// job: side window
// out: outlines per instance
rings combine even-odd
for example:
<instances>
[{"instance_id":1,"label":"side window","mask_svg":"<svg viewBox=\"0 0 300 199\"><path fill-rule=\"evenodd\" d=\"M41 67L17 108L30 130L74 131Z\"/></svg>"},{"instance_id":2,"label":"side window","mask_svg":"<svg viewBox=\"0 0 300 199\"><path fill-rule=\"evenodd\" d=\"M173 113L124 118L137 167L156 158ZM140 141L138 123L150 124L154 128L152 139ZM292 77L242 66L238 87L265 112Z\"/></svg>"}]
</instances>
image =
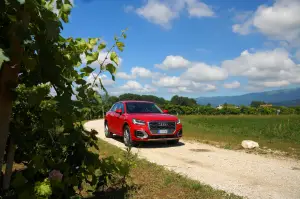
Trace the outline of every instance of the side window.
<instances>
[{"instance_id":1,"label":"side window","mask_svg":"<svg viewBox=\"0 0 300 199\"><path fill-rule=\"evenodd\" d=\"M118 104L117 102L116 104L114 104L110 110L111 111L116 111Z\"/></svg>"},{"instance_id":2,"label":"side window","mask_svg":"<svg viewBox=\"0 0 300 199\"><path fill-rule=\"evenodd\" d=\"M124 104L122 103L120 103L120 107L119 107L122 111L122 113L125 113L124 106Z\"/></svg>"}]
</instances>

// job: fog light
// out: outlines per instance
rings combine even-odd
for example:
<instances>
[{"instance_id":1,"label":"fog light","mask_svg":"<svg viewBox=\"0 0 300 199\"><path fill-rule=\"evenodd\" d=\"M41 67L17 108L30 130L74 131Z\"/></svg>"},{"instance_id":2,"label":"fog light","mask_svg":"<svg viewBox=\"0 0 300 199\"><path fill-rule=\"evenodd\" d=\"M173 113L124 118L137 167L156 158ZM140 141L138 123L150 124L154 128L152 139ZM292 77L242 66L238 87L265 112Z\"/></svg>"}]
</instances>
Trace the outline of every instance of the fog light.
<instances>
[{"instance_id":1,"label":"fog light","mask_svg":"<svg viewBox=\"0 0 300 199\"><path fill-rule=\"evenodd\" d=\"M177 134L178 137L182 137L182 130L180 130Z\"/></svg>"},{"instance_id":2,"label":"fog light","mask_svg":"<svg viewBox=\"0 0 300 199\"><path fill-rule=\"evenodd\" d=\"M135 136L138 138L142 138L143 139L148 137L148 134L145 132L140 130L136 130L135 132Z\"/></svg>"}]
</instances>

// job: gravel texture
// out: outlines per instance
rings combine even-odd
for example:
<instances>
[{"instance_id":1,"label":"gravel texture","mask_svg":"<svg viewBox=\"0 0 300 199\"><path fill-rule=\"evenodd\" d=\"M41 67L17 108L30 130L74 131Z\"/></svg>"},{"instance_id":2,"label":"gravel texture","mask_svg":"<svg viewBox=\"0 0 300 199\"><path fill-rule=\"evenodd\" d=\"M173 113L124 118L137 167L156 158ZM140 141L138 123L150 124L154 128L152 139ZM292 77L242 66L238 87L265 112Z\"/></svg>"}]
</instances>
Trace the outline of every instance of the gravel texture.
<instances>
[{"instance_id":1,"label":"gravel texture","mask_svg":"<svg viewBox=\"0 0 300 199\"><path fill-rule=\"evenodd\" d=\"M146 144L140 148L133 148L133 152L138 153L139 157L144 158L151 162L165 166L166 168L185 175L190 178L224 191L252 199L266 199L270 198L275 199L300 199L300 161L286 158L285 159L273 158L252 154L248 154L242 151L234 151L217 148L210 145L199 143L195 143L182 140L180 144L172 146L161 143ZM104 135L104 124L103 120L96 120L85 123L85 128L90 129L94 129L99 132L98 137L108 142L121 148L125 149L124 144L120 140L111 138L107 139Z\"/></svg>"}]
</instances>

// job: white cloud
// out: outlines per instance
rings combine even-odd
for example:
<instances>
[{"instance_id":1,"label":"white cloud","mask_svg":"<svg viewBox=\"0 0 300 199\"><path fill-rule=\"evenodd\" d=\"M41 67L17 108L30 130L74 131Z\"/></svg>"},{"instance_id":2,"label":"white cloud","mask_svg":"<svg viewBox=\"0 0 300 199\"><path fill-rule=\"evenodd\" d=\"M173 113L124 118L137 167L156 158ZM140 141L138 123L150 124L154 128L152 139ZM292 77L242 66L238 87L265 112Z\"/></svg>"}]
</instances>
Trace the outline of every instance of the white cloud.
<instances>
[{"instance_id":1,"label":"white cloud","mask_svg":"<svg viewBox=\"0 0 300 199\"><path fill-rule=\"evenodd\" d=\"M227 71L223 68L222 68L215 66L211 66L204 63L198 62L192 62L188 60L187 60L181 56L176 56L170 55L165 58L165 60L160 64L156 64L155 67L165 70L171 70L183 68L187 68L187 70L181 75L181 79L190 80L197 82L210 81L217 81L226 79L228 76ZM160 81L169 79L168 80L168 82L170 82L169 80L175 81L177 77L163 77Z\"/></svg>"},{"instance_id":2,"label":"white cloud","mask_svg":"<svg viewBox=\"0 0 300 199\"><path fill-rule=\"evenodd\" d=\"M146 5L136 10L137 14L145 18L149 21L156 24L160 25L166 28L169 28L170 26L170 21L179 16L177 12L172 10L169 6L164 3L154 0L149 0Z\"/></svg>"},{"instance_id":3,"label":"white cloud","mask_svg":"<svg viewBox=\"0 0 300 199\"><path fill-rule=\"evenodd\" d=\"M181 56L178 56L170 55L166 57L162 64L155 64L155 67L165 70L173 69L186 68L189 66L190 62Z\"/></svg>"},{"instance_id":4,"label":"white cloud","mask_svg":"<svg viewBox=\"0 0 300 199\"><path fill-rule=\"evenodd\" d=\"M228 76L228 75L227 71L223 68L222 68L215 66L211 66L204 63L193 63L193 66L187 69L187 71L182 74L182 76L184 79L188 79L196 82L207 81L217 81L226 79Z\"/></svg>"},{"instance_id":5,"label":"white cloud","mask_svg":"<svg viewBox=\"0 0 300 199\"><path fill-rule=\"evenodd\" d=\"M211 17L215 15L213 10L206 4L197 0L186 0L187 4L187 8L190 16L199 17Z\"/></svg>"},{"instance_id":6,"label":"white cloud","mask_svg":"<svg viewBox=\"0 0 300 199\"><path fill-rule=\"evenodd\" d=\"M173 94L177 93L175 94L182 93L192 93L193 91L187 87L179 87L175 88L170 88L168 91L171 93L175 93Z\"/></svg>"},{"instance_id":7,"label":"white cloud","mask_svg":"<svg viewBox=\"0 0 300 199\"><path fill-rule=\"evenodd\" d=\"M165 77L161 77L158 81L153 81L153 84L161 88L168 88L168 91L172 93L184 93L201 92L205 92L214 91L217 89L215 85L203 83L200 83L189 80L183 79L181 77L173 76L163 76Z\"/></svg>"},{"instance_id":8,"label":"white cloud","mask_svg":"<svg viewBox=\"0 0 300 199\"><path fill-rule=\"evenodd\" d=\"M161 77L159 80L153 81L153 84L156 85L160 87L167 87L171 88L178 87L183 87L188 86L190 85L190 81L188 80L183 80L179 77L175 76L163 76L165 77Z\"/></svg>"},{"instance_id":9,"label":"white cloud","mask_svg":"<svg viewBox=\"0 0 300 199\"><path fill-rule=\"evenodd\" d=\"M193 93L210 92L218 90L216 89L218 88L214 85L210 84L197 83L195 82L190 82L190 85L188 86L182 86L174 88L170 88L168 91L172 93Z\"/></svg>"},{"instance_id":10,"label":"white cloud","mask_svg":"<svg viewBox=\"0 0 300 199\"><path fill-rule=\"evenodd\" d=\"M102 51L104 52L100 52L98 58L98 60L101 64L104 60L104 65L109 64L107 63L111 63L115 65L110 59L111 53L106 52ZM123 61L121 57L119 57L119 63L118 67L120 67ZM107 58L105 61L106 56ZM98 64L97 64L98 66L100 65Z\"/></svg>"},{"instance_id":11,"label":"white cloud","mask_svg":"<svg viewBox=\"0 0 300 199\"><path fill-rule=\"evenodd\" d=\"M250 20L246 21L245 23L239 24L234 24L232 27L233 32L241 34L241 35L245 35L249 34L252 30L252 21Z\"/></svg>"},{"instance_id":12,"label":"white cloud","mask_svg":"<svg viewBox=\"0 0 300 199\"><path fill-rule=\"evenodd\" d=\"M181 12L186 9L191 17L211 17L215 15L213 10L209 6L202 2L198 0L161 0L163 1L155 0L148 0L146 4L141 7L136 9L136 13L140 16L146 19L150 22L161 26L165 28L171 28L171 22L175 19L179 17ZM131 10L133 8L126 6L125 11Z\"/></svg>"},{"instance_id":13,"label":"white cloud","mask_svg":"<svg viewBox=\"0 0 300 199\"><path fill-rule=\"evenodd\" d=\"M129 81L124 85L119 87L122 89L127 90L134 90L141 89L142 87L142 85L136 81L131 80Z\"/></svg>"},{"instance_id":14,"label":"white cloud","mask_svg":"<svg viewBox=\"0 0 300 199\"><path fill-rule=\"evenodd\" d=\"M289 54L285 49L278 49L280 48L269 51L261 51L250 53L247 50L242 52L240 56L232 60L227 60L222 63L222 67L228 70L229 74L235 76L243 76L248 78L249 84L253 84L253 82L256 82L256 85L267 87L286 86L292 83L300 83L298 82L300 75L300 67L294 63Z\"/></svg>"},{"instance_id":15,"label":"white cloud","mask_svg":"<svg viewBox=\"0 0 300 199\"><path fill-rule=\"evenodd\" d=\"M152 93L157 91L157 89L152 86L148 84L145 84L145 85L141 92L144 93Z\"/></svg>"},{"instance_id":16,"label":"white cloud","mask_svg":"<svg viewBox=\"0 0 300 199\"><path fill-rule=\"evenodd\" d=\"M117 72L116 77L118 78L128 80L136 78L134 77L133 76L128 74L125 72Z\"/></svg>"},{"instance_id":17,"label":"white cloud","mask_svg":"<svg viewBox=\"0 0 300 199\"><path fill-rule=\"evenodd\" d=\"M224 88L230 89L239 88L240 86L240 82L236 81L235 81L228 83L224 83L223 87L224 85Z\"/></svg>"},{"instance_id":18,"label":"white cloud","mask_svg":"<svg viewBox=\"0 0 300 199\"><path fill-rule=\"evenodd\" d=\"M289 42L294 43L300 44L300 16L299 12L300 8L300 0L275 0L274 4L270 6L264 5L259 6L257 10L249 17L242 23L236 24L232 27L234 32L239 33L244 35L248 34L254 30L256 30L264 34L273 39L280 40L285 40Z\"/></svg>"},{"instance_id":19,"label":"white cloud","mask_svg":"<svg viewBox=\"0 0 300 199\"><path fill-rule=\"evenodd\" d=\"M129 92L134 93L152 93L157 91L156 88L155 88L148 84L146 84L143 86L138 82L137 81L129 80L123 85L118 88L120 94L121 93Z\"/></svg>"},{"instance_id":20,"label":"white cloud","mask_svg":"<svg viewBox=\"0 0 300 199\"><path fill-rule=\"evenodd\" d=\"M195 82L191 82L191 86L194 91L199 91L203 92L203 91L207 92L209 91L213 91L217 90L217 87L215 85L211 84L199 83Z\"/></svg>"},{"instance_id":21,"label":"white cloud","mask_svg":"<svg viewBox=\"0 0 300 199\"><path fill-rule=\"evenodd\" d=\"M137 77L147 78L151 78L153 74L152 73L151 71L145 68L141 67L133 67L131 70L131 74L127 74L126 72L118 72L116 76L119 78L128 80L133 79L135 79Z\"/></svg>"},{"instance_id":22,"label":"white cloud","mask_svg":"<svg viewBox=\"0 0 300 199\"><path fill-rule=\"evenodd\" d=\"M100 52L98 57L98 61L96 61L90 64L91 67L95 68L99 68L100 66L100 64L104 63L105 66L107 64L110 63L114 64L117 68L118 67L120 67L123 61L123 60L120 56L118 60L119 60L119 64L120 65L116 66L116 64L110 60L110 55L112 54L107 52L101 51L103 52ZM80 55L83 65L87 63L86 56L84 54Z\"/></svg>"},{"instance_id":23,"label":"white cloud","mask_svg":"<svg viewBox=\"0 0 300 199\"><path fill-rule=\"evenodd\" d=\"M192 62L187 60L180 56L173 56L171 55L166 57L166 58L162 64L157 64L155 66L165 70L181 68L187 68L187 70L179 76L172 76L162 75L157 78L152 80L153 84L159 87L168 88L168 91L174 93L182 93L203 92L214 91L217 89L215 85L206 83L212 81L218 81L226 79L228 75L227 71L223 68L215 66L211 66L204 63L196 62Z\"/></svg>"},{"instance_id":24,"label":"white cloud","mask_svg":"<svg viewBox=\"0 0 300 199\"><path fill-rule=\"evenodd\" d=\"M274 88L278 87L282 87L290 85L290 82L286 80L280 80L278 81L270 81L254 82L249 82L249 85L254 86L263 87Z\"/></svg>"},{"instance_id":25,"label":"white cloud","mask_svg":"<svg viewBox=\"0 0 300 199\"><path fill-rule=\"evenodd\" d=\"M152 76L152 72L149 70L145 68L141 67L133 67L131 70L132 75L136 77L137 76L141 77L148 78Z\"/></svg>"},{"instance_id":26,"label":"white cloud","mask_svg":"<svg viewBox=\"0 0 300 199\"><path fill-rule=\"evenodd\" d=\"M105 88L113 87L115 85L115 81L114 81L105 74L100 74L98 78L96 79L95 83L98 84L99 87L96 87L94 88L100 91L101 90L100 87L100 83L99 79L100 79L102 83ZM86 81L89 83L93 83L95 78L97 77L97 73L92 73L87 77Z\"/></svg>"}]
</instances>

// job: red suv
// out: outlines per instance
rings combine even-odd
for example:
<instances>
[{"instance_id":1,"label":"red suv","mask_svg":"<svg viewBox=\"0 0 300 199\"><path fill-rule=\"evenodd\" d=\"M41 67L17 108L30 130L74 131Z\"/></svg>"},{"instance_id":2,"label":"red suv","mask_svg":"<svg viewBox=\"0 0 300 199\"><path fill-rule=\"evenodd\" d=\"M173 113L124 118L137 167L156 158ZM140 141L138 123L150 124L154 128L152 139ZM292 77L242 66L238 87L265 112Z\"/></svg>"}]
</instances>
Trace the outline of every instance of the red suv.
<instances>
[{"instance_id":1,"label":"red suv","mask_svg":"<svg viewBox=\"0 0 300 199\"><path fill-rule=\"evenodd\" d=\"M124 144L127 146L135 146L138 142L161 141L167 141L172 144L176 144L182 136L182 125L177 117L172 115L168 114L166 110L162 111L155 103L146 101L121 101L114 104L110 110L106 114L104 123L105 129L105 137L111 137L113 133L118 136L122 136L124 140Z\"/></svg>"}]
</instances>

